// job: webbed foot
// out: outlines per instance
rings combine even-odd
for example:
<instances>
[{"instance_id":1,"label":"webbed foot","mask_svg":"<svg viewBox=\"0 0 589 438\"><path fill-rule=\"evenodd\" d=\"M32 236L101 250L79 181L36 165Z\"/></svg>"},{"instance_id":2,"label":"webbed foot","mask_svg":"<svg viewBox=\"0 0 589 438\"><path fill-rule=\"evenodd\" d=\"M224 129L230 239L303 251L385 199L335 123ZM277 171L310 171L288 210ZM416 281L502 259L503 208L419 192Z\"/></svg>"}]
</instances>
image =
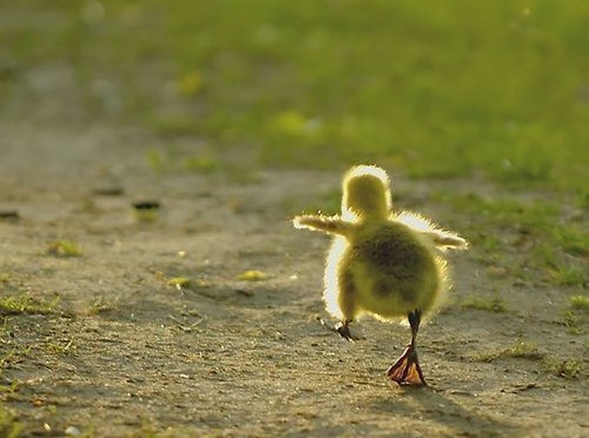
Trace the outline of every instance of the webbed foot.
<instances>
[{"instance_id":1,"label":"webbed foot","mask_svg":"<svg viewBox=\"0 0 589 438\"><path fill-rule=\"evenodd\" d=\"M416 350L413 345L406 346L406 348L401 357L397 360L395 364L391 366L387 373L388 377L401 386L413 386L418 387L427 386L421 368L419 364Z\"/></svg>"},{"instance_id":2,"label":"webbed foot","mask_svg":"<svg viewBox=\"0 0 589 438\"><path fill-rule=\"evenodd\" d=\"M340 322L336 324L335 329L341 337L347 341L352 342L354 342L362 339L358 337L351 334L349 327L349 323L352 321L343 321L345 322Z\"/></svg>"}]
</instances>

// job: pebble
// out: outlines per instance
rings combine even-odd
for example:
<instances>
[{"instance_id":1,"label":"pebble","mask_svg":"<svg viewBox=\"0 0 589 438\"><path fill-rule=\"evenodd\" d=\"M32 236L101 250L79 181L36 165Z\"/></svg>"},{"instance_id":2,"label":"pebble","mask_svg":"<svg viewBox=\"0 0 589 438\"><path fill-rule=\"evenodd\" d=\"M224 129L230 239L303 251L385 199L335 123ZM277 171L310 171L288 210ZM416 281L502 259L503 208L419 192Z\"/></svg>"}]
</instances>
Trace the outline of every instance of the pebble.
<instances>
[{"instance_id":1,"label":"pebble","mask_svg":"<svg viewBox=\"0 0 589 438\"><path fill-rule=\"evenodd\" d=\"M72 436L78 436L82 434L82 432L77 427L73 426L69 426L64 430L65 435Z\"/></svg>"}]
</instances>

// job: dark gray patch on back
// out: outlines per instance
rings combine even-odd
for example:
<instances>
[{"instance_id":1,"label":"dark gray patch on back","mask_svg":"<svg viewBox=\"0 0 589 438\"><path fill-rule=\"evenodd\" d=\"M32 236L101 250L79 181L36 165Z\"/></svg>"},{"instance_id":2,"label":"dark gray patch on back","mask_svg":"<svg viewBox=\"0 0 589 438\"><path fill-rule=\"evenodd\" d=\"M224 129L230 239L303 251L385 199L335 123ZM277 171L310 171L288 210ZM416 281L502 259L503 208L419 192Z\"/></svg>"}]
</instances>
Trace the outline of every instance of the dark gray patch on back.
<instances>
[{"instance_id":1,"label":"dark gray patch on back","mask_svg":"<svg viewBox=\"0 0 589 438\"><path fill-rule=\"evenodd\" d=\"M374 285L376 295L383 297L393 294L398 294L403 301L412 301L417 290L421 285L424 271L435 269L433 260L428 250L404 225L396 224L394 225L368 229L353 246L353 250L356 260L367 265L370 270L374 270L377 277L383 274L383 278Z\"/></svg>"}]
</instances>

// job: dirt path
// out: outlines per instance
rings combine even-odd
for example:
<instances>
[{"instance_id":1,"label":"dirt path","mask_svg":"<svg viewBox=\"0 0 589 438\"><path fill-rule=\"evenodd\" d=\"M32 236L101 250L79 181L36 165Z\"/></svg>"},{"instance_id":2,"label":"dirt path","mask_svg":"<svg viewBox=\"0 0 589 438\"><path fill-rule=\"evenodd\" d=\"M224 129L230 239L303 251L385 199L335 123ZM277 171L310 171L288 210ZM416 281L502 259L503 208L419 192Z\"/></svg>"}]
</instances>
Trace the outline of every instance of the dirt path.
<instances>
[{"instance_id":1,"label":"dirt path","mask_svg":"<svg viewBox=\"0 0 589 438\"><path fill-rule=\"evenodd\" d=\"M9 413L24 426L23 436L59 436L77 430L98 436L141 436L160 431L164 436L384 435L389 436L586 436L589 432L586 376L569 380L547 373L539 357L555 352L586 359L587 337L569 334L558 322L569 295L553 287L514 282L511 278L492 275L481 262L479 249L453 256L456 275L453 303L474 292L484 295L495 291L507 302L508 312L492 313L451 305L421 332L421 357L431 390L402 390L386 382L384 372L401 351L408 335L406 328L365 320L357 328L366 340L348 345L322 326L318 318L326 318L321 301L322 260L329 240L310 233L294 232L287 218L290 206L339 187L339 174L298 171L261 173L246 184L221 174L173 173L156 174L146 161L146 147L152 141L138 133L100 128L59 129L6 123L1 126L1 209L19 209L20 222L0 221L0 296L26 294L47 301L60 299L51 313L7 316L1 333L0 352L4 370L0 377L5 420L0 421L0 434L9 429ZM428 184L398 179L398 193L405 206L433 214L441 223L467 227L469 219L440 205L427 203ZM477 354L508 347L521 338L540 347L537 356L498 358L489 362L474 359ZM138 222L130 203L143 199L156 199L164 205L156 222ZM46 254L47 242L68 238L81 245L81 257L57 257ZM252 283L235 279L246 270L260 270L271 277ZM194 285L182 291L168 285L168 279L179 276L192 277ZM118 196L96 195L96 190L123 188ZM516 260L526 255L505 248L505 256ZM464 189L463 181L449 181L448 189Z\"/></svg>"}]
</instances>

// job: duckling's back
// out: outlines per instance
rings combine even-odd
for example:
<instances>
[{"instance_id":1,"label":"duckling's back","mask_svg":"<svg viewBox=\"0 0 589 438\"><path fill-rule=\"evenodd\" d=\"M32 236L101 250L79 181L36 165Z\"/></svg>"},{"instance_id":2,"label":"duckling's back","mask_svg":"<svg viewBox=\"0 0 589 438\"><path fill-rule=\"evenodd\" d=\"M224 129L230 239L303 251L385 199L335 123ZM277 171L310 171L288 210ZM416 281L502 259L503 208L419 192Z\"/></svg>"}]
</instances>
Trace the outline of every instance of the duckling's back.
<instances>
[{"instance_id":1,"label":"duckling's back","mask_svg":"<svg viewBox=\"0 0 589 438\"><path fill-rule=\"evenodd\" d=\"M373 223L366 223L359 226L357 232L350 242L348 263L345 269L351 273L357 294L358 304L362 310L384 320L404 316L417 309L426 312L432 307L443 281L443 271L436 259L435 251L411 229L403 224L392 221Z\"/></svg>"}]
</instances>

